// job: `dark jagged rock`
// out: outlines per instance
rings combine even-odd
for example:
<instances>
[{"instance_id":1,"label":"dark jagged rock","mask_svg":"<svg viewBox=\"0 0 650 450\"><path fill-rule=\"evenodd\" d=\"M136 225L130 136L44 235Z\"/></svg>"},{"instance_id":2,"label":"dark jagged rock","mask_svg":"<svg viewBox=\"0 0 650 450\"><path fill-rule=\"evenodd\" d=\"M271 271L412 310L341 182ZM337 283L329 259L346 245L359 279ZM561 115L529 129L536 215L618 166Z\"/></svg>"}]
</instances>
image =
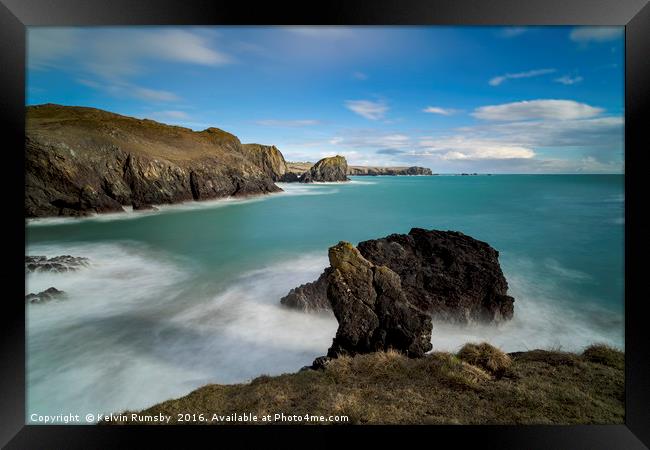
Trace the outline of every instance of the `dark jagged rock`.
<instances>
[{"instance_id":1,"label":"dark jagged rock","mask_svg":"<svg viewBox=\"0 0 650 450\"><path fill-rule=\"evenodd\" d=\"M291 172L286 172L285 174L280 177L279 182L297 182L300 180L300 176L298 174Z\"/></svg>"},{"instance_id":2,"label":"dark jagged rock","mask_svg":"<svg viewBox=\"0 0 650 450\"><path fill-rule=\"evenodd\" d=\"M197 133L191 129L123 116L92 108L73 107L48 104L27 107L26 123L25 172L25 217L60 216L80 216L96 213L123 211L123 205L152 205L281 191L274 183L273 169L281 156L268 149L257 151L254 146L244 147L236 136L214 127Z\"/></svg>"},{"instance_id":3,"label":"dark jagged rock","mask_svg":"<svg viewBox=\"0 0 650 450\"><path fill-rule=\"evenodd\" d=\"M336 155L338 156L324 158L320 160L300 177L298 181L305 183L318 182L336 182L349 181L347 174L348 167L346 159L342 156Z\"/></svg>"},{"instance_id":4,"label":"dark jagged rock","mask_svg":"<svg viewBox=\"0 0 650 450\"><path fill-rule=\"evenodd\" d=\"M60 256L56 256L48 259L46 256L25 256L25 266L27 272L39 272L43 271L62 272L75 271L88 266L90 261L84 257L76 257L69 255L64 255Z\"/></svg>"},{"instance_id":5,"label":"dark jagged rock","mask_svg":"<svg viewBox=\"0 0 650 450\"><path fill-rule=\"evenodd\" d=\"M372 264L387 267L399 276L403 291L410 303L439 320L461 323L475 322L498 322L511 319L514 311L514 299L507 294L508 285L499 264L497 251L484 242L474 239L459 232L428 230L414 228L407 234L394 234L381 239L364 241L357 246L360 254ZM311 301L322 307L322 298L309 296L312 291L302 291L301 302L295 306L309 311ZM318 293L324 288L320 285Z\"/></svg>"},{"instance_id":6,"label":"dark jagged rock","mask_svg":"<svg viewBox=\"0 0 650 450\"><path fill-rule=\"evenodd\" d=\"M314 311L331 310L327 294L327 288L328 284L327 280L330 270L328 267L320 276L316 281L304 284L291 290L287 295L280 300L282 304L288 307L302 310L308 312Z\"/></svg>"},{"instance_id":7,"label":"dark jagged rock","mask_svg":"<svg viewBox=\"0 0 650 450\"><path fill-rule=\"evenodd\" d=\"M401 176L406 175L410 176L421 175L433 175L431 169L417 166L405 167L380 167L358 166L348 166L348 175L361 176L375 176L384 175Z\"/></svg>"},{"instance_id":8,"label":"dark jagged rock","mask_svg":"<svg viewBox=\"0 0 650 450\"><path fill-rule=\"evenodd\" d=\"M57 289L53 287L51 287L43 291L36 294L31 293L25 296L25 302L34 303L32 304L48 302L52 300L65 298L65 292Z\"/></svg>"},{"instance_id":9,"label":"dark jagged rock","mask_svg":"<svg viewBox=\"0 0 650 450\"><path fill-rule=\"evenodd\" d=\"M331 269L328 275L327 296L339 325L337 332L327 356L334 357L394 349L413 357L419 357L431 349L431 334L432 324L430 316L411 304L402 289L400 278L395 272L384 266L377 266L366 260L351 243L341 242L328 250Z\"/></svg>"},{"instance_id":10,"label":"dark jagged rock","mask_svg":"<svg viewBox=\"0 0 650 450\"><path fill-rule=\"evenodd\" d=\"M488 322L497 322L512 318L514 299L507 295L508 284L500 267L498 259L499 253L486 243L475 239L460 232L428 230L414 228L406 235L394 234L382 239L361 242L358 247L364 256L375 264L386 265L399 275L406 294L415 305L433 314L435 318L448 321L465 323L473 321Z\"/></svg>"}]
</instances>

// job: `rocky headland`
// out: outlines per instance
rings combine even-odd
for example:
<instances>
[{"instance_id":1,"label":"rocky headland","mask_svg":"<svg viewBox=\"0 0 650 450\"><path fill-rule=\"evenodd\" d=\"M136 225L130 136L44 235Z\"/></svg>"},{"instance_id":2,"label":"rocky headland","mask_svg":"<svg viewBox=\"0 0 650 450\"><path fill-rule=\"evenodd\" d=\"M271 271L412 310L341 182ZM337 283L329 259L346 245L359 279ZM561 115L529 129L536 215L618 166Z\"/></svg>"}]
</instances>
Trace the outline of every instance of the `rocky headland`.
<instances>
[{"instance_id":1,"label":"rocky headland","mask_svg":"<svg viewBox=\"0 0 650 450\"><path fill-rule=\"evenodd\" d=\"M124 211L125 205L137 210L155 209L154 205L281 192L275 182L348 182L348 175L410 175L431 174L430 169L417 167L399 168L349 167L344 156L326 157L315 163L287 163L279 149L272 145L244 144L234 135L213 126L200 132L147 119L139 119L93 108L46 104L26 107L25 186L25 214L27 218L53 216L83 216L91 214Z\"/></svg>"},{"instance_id":2,"label":"rocky headland","mask_svg":"<svg viewBox=\"0 0 650 450\"><path fill-rule=\"evenodd\" d=\"M417 166L402 167L398 166L392 167L386 167L354 166L348 166L348 175L361 176L383 176L381 175L401 176L434 175L431 169Z\"/></svg>"},{"instance_id":3,"label":"rocky headland","mask_svg":"<svg viewBox=\"0 0 650 450\"><path fill-rule=\"evenodd\" d=\"M123 211L125 205L141 210L159 204L276 192L282 190L274 184L275 179L282 176L284 159L274 146L242 145L237 137L217 128L209 128L199 132L186 128L162 124L151 120L128 117L97 109L48 104L27 107L25 162L26 177L25 196L25 217L60 216L81 216L94 213Z\"/></svg>"}]
</instances>

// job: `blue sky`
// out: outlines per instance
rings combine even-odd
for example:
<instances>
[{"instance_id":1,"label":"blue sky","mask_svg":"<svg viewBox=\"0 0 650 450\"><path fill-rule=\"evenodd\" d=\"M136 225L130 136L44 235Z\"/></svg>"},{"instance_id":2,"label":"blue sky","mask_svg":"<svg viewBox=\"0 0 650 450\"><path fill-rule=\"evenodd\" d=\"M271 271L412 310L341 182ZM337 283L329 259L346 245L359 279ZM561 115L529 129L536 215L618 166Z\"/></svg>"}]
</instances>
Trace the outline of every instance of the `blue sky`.
<instances>
[{"instance_id":1,"label":"blue sky","mask_svg":"<svg viewBox=\"0 0 650 450\"><path fill-rule=\"evenodd\" d=\"M29 28L27 104L54 103L95 107L123 114L201 130L213 126L228 130L243 141L277 145L288 161L311 161L342 153L352 165L422 165L439 173L476 172L505 173L622 173L624 164L624 38L623 27L187 27Z\"/></svg>"}]
</instances>

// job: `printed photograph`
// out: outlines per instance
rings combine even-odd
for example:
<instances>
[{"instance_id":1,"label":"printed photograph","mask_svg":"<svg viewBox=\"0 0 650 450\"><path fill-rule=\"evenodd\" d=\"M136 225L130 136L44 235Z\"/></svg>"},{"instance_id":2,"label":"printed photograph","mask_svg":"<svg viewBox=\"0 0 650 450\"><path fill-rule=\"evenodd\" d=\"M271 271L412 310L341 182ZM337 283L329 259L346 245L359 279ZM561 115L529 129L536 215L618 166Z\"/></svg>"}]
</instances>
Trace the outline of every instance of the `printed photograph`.
<instances>
[{"instance_id":1,"label":"printed photograph","mask_svg":"<svg viewBox=\"0 0 650 450\"><path fill-rule=\"evenodd\" d=\"M127 26L119 27L27 27L25 194L26 423L96 425L163 424L247 425L482 424L623 424L625 419L624 372L624 106L624 27L352 26Z\"/></svg>"}]
</instances>

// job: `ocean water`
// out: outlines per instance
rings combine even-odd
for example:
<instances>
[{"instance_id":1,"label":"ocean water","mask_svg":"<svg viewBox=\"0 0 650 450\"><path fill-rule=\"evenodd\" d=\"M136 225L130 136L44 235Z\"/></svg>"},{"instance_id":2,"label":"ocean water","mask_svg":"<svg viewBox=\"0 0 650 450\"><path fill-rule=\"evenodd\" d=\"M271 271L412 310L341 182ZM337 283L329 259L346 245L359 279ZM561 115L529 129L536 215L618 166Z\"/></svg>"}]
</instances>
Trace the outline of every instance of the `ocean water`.
<instances>
[{"instance_id":1,"label":"ocean water","mask_svg":"<svg viewBox=\"0 0 650 450\"><path fill-rule=\"evenodd\" d=\"M27 415L107 413L142 408L167 399L181 396L204 384L245 382L260 375L293 372L327 351L338 325L331 314L306 314L281 308L278 300L295 286L315 279L327 265L327 248L341 240L353 242L409 231L413 227L460 231L487 242L500 251L500 261L516 303L514 320L499 326L452 326L435 322L432 341L435 350L458 350L465 342L486 340L508 351L547 348L578 351L597 342L624 348L624 195L622 175L499 175L491 176L354 177L351 183L302 185L281 183L286 192L252 199L199 202L164 207L158 212L133 212L82 219L43 219L29 222L27 254L53 256L65 254L88 257L92 263L87 269L65 274L37 273L26 276L26 292L38 292L52 286L67 292L67 300L27 306Z\"/></svg>"}]
</instances>

